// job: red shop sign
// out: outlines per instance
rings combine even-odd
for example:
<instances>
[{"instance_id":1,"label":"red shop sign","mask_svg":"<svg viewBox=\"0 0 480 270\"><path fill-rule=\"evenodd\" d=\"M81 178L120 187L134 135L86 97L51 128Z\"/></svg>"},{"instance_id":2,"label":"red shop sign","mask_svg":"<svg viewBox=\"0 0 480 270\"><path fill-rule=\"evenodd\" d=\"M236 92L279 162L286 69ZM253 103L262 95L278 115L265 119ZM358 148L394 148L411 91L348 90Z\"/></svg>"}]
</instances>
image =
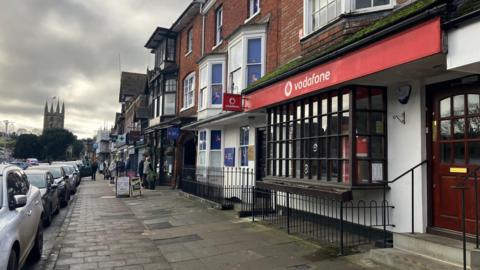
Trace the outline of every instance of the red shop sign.
<instances>
[{"instance_id":1,"label":"red shop sign","mask_svg":"<svg viewBox=\"0 0 480 270\"><path fill-rule=\"evenodd\" d=\"M246 95L245 110L252 111L271 106L310 93L387 69L442 52L440 19L437 17L367 46L293 76L265 87L254 92Z\"/></svg>"},{"instance_id":2,"label":"red shop sign","mask_svg":"<svg viewBox=\"0 0 480 270\"><path fill-rule=\"evenodd\" d=\"M242 106L242 96L238 94L224 93L223 98L223 110L226 111L235 111L239 112L243 111Z\"/></svg>"}]
</instances>

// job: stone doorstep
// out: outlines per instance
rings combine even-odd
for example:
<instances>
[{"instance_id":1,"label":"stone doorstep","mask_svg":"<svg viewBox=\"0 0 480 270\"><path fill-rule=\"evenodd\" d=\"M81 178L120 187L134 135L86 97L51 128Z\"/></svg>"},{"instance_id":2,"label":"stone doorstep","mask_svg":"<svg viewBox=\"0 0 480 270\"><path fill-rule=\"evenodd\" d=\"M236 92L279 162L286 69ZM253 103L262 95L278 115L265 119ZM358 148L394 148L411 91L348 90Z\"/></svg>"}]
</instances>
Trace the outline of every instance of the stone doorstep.
<instances>
[{"instance_id":1,"label":"stone doorstep","mask_svg":"<svg viewBox=\"0 0 480 270\"><path fill-rule=\"evenodd\" d=\"M451 269L462 268L463 264L463 253L462 242L458 240L430 234L422 234L394 233L393 237L394 248L371 250L370 254L373 261L390 266L396 269ZM471 269L480 269L480 251L476 250L474 245L467 243L467 267ZM436 266L433 268L421 268L428 266ZM401 265L405 268L396 268Z\"/></svg>"}]
</instances>

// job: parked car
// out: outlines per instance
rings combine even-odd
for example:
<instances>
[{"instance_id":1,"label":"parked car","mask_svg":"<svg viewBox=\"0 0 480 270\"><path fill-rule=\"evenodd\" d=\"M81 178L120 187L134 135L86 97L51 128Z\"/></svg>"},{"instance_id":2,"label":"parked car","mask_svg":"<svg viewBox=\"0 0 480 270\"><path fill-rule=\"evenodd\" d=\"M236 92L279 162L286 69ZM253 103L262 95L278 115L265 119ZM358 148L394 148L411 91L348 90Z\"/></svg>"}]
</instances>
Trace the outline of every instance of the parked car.
<instances>
[{"instance_id":1,"label":"parked car","mask_svg":"<svg viewBox=\"0 0 480 270\"><path fill-rule=\"evenodd\" d=\"M23 170L26 170L29 166L29 164L25 162L19 161L14 161L9 163L9 164L15 165L19 167Z\"/></svg>"},{"instance_id":2,"label":"parked car","mask_svg":"<svg viewBox=\"0 0 480 270\"><path fill-rule=\"evenodd\" d=\"M25 174L20 168L10 165L0 165L0 265L0 269L15 270L21 269L29 255L32 260L39 260L43 250L43 231L42 222L43 208L41 200L41 193L39 189L30 184Z\"/></svg>"},{"instance_id":3,"label":"parked car","mask_svg":"<svg viewBox=\"0 0 480 270\"><path fill-rule=\"evenodd\" d=\"M35 166L39 165L39 163L38 159L34 158L27 158L26 163L28 163L30 167L31 166Z\"/></svg>"},{"instance_id":4,"label":"parked car","mask_svg":"<svg viewBox=\"0 0 480 270\"><path fill-rule=\"evenodd\" d=\"M61 166L39 166L34 168L30 167L27 171L31 169L38 170L47 170L53 175L54 181L54 182L57 186L57 190L60 203L60 206L63 207L67 205L70 198L71 191L70 182L65 179L66 174L65 173L65 172Z\"/></svg>"},{"instance_id":5,"label":"parked car","mask_svg":"<svg viewBox=\"0 0 480 270\"><path fill-rule=\"evenodd\" d=\"M52 165L59 165L71 167L71 168L73 171L73 178L75 179L75 183L77 187L79 185L81 180L80 173L79 169L76 163L71 161L65 161L61 162L59 161L55 161L57 162L53 162Z\"/></svg>"},{"instance_id":6,"label":"parked car","mask_svg":"<svg viewBox=\"0 0 480 270\"><path fill-rule=\"evenodd\" d=\"M75 194L77 190L77 182L76 177L74 173L74 169L71 165L67 165L63 164L61 165L51 165L54 166L61 166L63 169L65 173L65 180L69 182L71 194Z\"/></svg>"},{"instance_id":7,"label":"parked car","mask_svg":"<svg viewBox=\"0 0 480 270\"><path fill-rule=\"evenodd\" d=\"M42 197L42 201L44 209L43 222L44 226L49 226L51 223L54 215L59 213L60 209L59 196L58 197L57 183L55 185L53 175L49 171L45 170L29 170L25 172L28 178L29 182L40 190Z\"/></svg>"}]
</instances>

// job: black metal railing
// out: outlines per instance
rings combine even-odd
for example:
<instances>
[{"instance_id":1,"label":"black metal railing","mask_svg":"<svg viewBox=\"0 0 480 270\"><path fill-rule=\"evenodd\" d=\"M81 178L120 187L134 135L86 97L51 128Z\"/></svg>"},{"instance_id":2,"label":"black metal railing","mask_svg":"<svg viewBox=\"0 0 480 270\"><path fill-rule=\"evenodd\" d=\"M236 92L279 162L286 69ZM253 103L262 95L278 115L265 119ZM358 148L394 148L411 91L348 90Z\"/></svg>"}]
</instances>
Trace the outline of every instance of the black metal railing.
<instances>
[{"instance_id":1,"label":"black metal railing","mask_svg":"<svg viewBox=\"0 0 480 270\"><path fill-rule=\"evenodd\" d=\"M369 244L382 239L383 235L382 229L384 225L389 227L394 226L390 221L390 216L392 207L388 202L366 201L362 200L345 202L340 200L323 197L319 195L303 194L289 192L270 189L257 188L252 186L249 191L251 195L242 201L242 213L246 216L252 216L252 222L261 221L286 231L289 234L296 234L309 239L338 248L340 256L345 254L345 248L351 248L356 246Z\"/></svg>"},{"instance_id":2,"label":"black metal railing","mask_svg":"<svg viewBox=\"0 0 480 270\"><path fill-rule=\"evenodd\" d=\"M463 260L463 269L467 269L466 243L467 242L466 231L466 213L465 192L468 188L467 184L469 179L473 177L474 183L473 181L474 189L474 200L475 222L475 243L476 249L479 249L479 222L478 201L479 197L478 192L478 173L480 169L480 166L472 170L468 173L460 184L451 188L457 189L461 191L461 197L462 225L461 223L462 229L462 238Z\"/></svg>"},{"instance_id":3,"label":"black metal railing","mask_svg":"<svg viewBox=\"0 0 480 270\"><path fill-rule=\"evenodd\" d=\"M217 203L222 204L222 208L229 209L233 207L234 203L238 203L245 199L249 196L248 191L250 187L254 185L255 173L253 169L246 168L228 167L221 168L215 167L196 167L194 170L194 177L192 177L192 168L184 169L180 181L180 186L183 191L203 198Z\"/></svg>"}]
</instances>

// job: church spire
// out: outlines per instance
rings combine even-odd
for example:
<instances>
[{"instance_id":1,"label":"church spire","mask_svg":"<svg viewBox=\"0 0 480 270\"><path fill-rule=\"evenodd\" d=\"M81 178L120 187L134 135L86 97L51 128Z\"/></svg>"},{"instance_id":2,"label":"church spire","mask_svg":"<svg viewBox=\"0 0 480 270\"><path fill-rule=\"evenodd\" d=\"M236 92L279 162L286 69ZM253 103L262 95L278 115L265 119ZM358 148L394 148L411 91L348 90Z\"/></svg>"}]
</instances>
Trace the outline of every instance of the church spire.
<instances>
[{"instance_id":1,"label":"church spire","mask_svg":"<svg viewBox=\"0 0 480 270\"><path fill-rule=\"evenodd\" d=\"M59 114L60 112L60 104L58 103L60 103L58 99L57 104L56 113Z\"/></svg>"},{"instance_id":2,"label":"church spire","mask_svg":"<svg viewBox=\"0 0 480 270\"><path fill-rule=\"evenodd\" d=\"M61 114L64 115L65 113L65 105L63 101L62 104L62 109Z\"/></svg>"},{"instance_id":3,"label":"church spire","mask_svg":"<svg viewBox=\"0 0 480 270\"><path fill-rule=\"evenodd\" d=\"M48 113L48 101L46 101L45 104L44 112L45 114Z\"/></svg>"},{"instance_id":4,"label":"church spire","mask_svg":"<svg viewBox=\"0 0 480 270\"><path fill-rule=\"evenodd\" d=\"M50 109L50 113L54 113L53 103L52 101Z\"/></svg>"}]
</instances>

